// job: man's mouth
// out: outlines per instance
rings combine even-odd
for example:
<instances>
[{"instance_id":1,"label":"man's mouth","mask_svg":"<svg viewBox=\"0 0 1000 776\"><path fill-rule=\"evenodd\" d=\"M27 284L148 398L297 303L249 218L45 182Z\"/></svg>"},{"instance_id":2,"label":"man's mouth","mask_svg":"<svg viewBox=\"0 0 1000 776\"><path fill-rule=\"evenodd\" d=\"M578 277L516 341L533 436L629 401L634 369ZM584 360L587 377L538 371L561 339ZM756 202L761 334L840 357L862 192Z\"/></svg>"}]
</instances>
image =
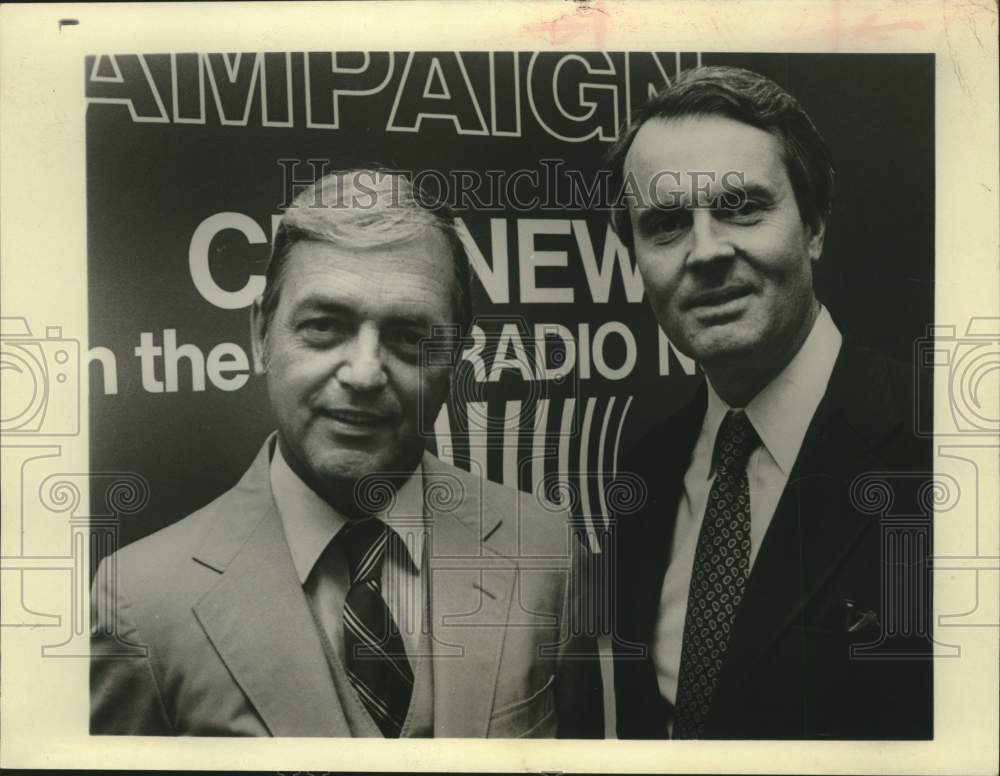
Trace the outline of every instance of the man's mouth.
<instances>
[{"instance_id":1,"label":"man's mouth","mask_svg":"<svg viewBox=\"0 0 1000 776\"><path fill-rule=\"evenodd\" d=\"M686 309L718 307L751 294L753 290L748 286L739 285L707 290L690 296L684 303Z\"/></svg>"},{"instance_id":2,"label":"man's mouth","mask_svg":"<svg viewBox=\"0 0 1000 776\"><path fill-rule=\"evenodd\" d=\"M355 409L333 409L324 411L326 416L347 426L359 429L370 429L383 425L388 422L389 418L387 414Z\"/></svg>"}]
</instances>

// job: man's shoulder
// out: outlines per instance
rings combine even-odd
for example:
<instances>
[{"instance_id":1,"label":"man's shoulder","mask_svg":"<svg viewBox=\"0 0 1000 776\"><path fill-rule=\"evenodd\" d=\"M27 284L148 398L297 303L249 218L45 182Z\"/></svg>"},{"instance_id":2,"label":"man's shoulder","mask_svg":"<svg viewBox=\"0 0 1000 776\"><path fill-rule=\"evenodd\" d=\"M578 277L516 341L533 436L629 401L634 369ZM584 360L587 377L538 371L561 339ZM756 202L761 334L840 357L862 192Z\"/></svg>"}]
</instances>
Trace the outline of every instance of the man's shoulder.
<instances>
[{"instance_id":1,"label":"man's shoulder","mask_svg":"<svg viewBox=\"0 0 1000 776\"><path fill-rule=\"evenodd\" d=\"M468 513L474 511L474 521L485 534L492 532L488 538L491 545L508 554L517 548L530 550L530 554L545 554L560 555L567 551L567 532L570 525L568 510L548 500L543 481L536 492L527 492L489 480L484 475L470 472L427 453L425 457L425 471L429 479L426 497L432 508L441 496L452 502L446 509ZM458 491L437 494L434 487L447 483Z\"/></svg>"},{"instance_id":2,"label":"man's shoulder","mask_svg":"<svg viewBox=\"0 0 1000 776\"><path fill-rule=\"evenodd\" d=\"M133 563L142 563L148 560L167 562L173 561L182 556L190 558L203 543L214 523L214 519L225 506L228 491L207 504L186 516L122 548L116 553L120 560Z\"/></svg>"},{"instance_id":3,"label":"man's shoulder","mask_svg":"<svg viewBox=\"0 0 1000 776\"><path fill-rule=\"evenodd\" d=\"M693 447L705 415L707 403L707 389L703 381L688 399L664 418L642 421L642 430L635 441L628 445L624 453L620 470L625 472L642 473L661 470L665 460L687 456Z\"/></svg>"},{"instance_id":4,"label":"man's shoulder","mask_svg":"<svg viewBox=\"0 0 1000 776\"><path fill-rule=\"evenodd\" d=\"M209 547L221 523L236 520L243 522L252 518L247 513L247 478L253 474L253 466L243 479L210 502L186 516L116 551L103 561L114 565L114 572L120 592L133 602L151 603L168 607L174 604L188 606L217 576L217 572L197 560Z\"/></svg>"},{"instance_id":5,"label":"man's shoulder","mask_svg":"<svg viewBox=\"0 0 1000 776\"><path fill-rule=\"evenodd\" d=\"M880 380L895 394L903 398L909 386L922 377L925 370L915 370L912 364L890 355L870 346L845 340L835 369L849 374L851 378L859 381Z\"/></svg>"},{"instance_id":6,"label":"man's shoulder","mask_svg":"<svg viewBox=\"0 0 1000 776\"><path fill-rule=\"evenodd\" d=\"M868 358L882 364L887 387L900 413L909 421L915 421L918 415L933 408L933 403L929 401L933 371L918 364L907 362L871 349L863 349L868 351Z\"/></svg>"},{"instance_id":7,"label":"man's shoulder","mask_svg":"<svg viewBox=\"0 0 1000 776\"><path fill-rule=\"evenodd\" d=\"M839 415L859 437L869 440L871 451L887 466L929 466L930 439L921 435L918 430L931 427L933 410L931 370L898 359L866 346L846 344L838 366L839 373L835 373L837 400L841 406Z\"/></svg>"},{"instance_id":8,"label":"man's shoulder","mask_svg":"<svg viewBox=\"0 0 1000 776\"><path fill-rule=\"evenodd\" d=\"M268 474L271 438L263 446L241 478L211 501L184 517L119 550L116 554L127 562L140 563L148 559L155 563L191 558L205 548L205 541L222 520L236 521L236 526L245 523L244 517L248 511L258 511L259 507L273 502Z\"/></svg>"},{"instance_id":9,"label":"man's shoulder","mask_svg":"<svg viewBox=\"0 0 1000 776\"><path fill-rule=\"evenodd\" d=\"M897 421L897 438L908 440L914 437L913 430L916 424L930 428L933 407L930 370L920 368L867 346L845 341L824 395L837 394L832 398L851 414L861 419L889 414ZM692 448L705 413L707 392L703 382L689 400L663 419L652 422L625 451L621 470L639 472L660 468L665 458L672 456L684 456Z\"/></svg>"}]
</instances>

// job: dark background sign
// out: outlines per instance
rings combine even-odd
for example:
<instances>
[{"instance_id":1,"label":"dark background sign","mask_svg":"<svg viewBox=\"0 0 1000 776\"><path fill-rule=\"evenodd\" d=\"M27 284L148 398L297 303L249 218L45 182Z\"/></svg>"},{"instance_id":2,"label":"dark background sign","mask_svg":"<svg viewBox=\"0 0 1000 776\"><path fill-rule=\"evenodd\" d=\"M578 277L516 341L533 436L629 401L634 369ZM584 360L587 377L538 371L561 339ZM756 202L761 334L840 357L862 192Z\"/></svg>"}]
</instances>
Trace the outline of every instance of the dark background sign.
<instances>
[{"instance_id":1,"label":"dark background sign","mask_svg":"<svg viewBox=\"0 0 1000 776\"><path fill-rule=\"evenodd\" d=\"M682 69L701 63L743 66L769 76L799 98L830 145L837 170L836 200L817 277L818 294L846 336L906 360L933 317L934 215L933 57L929 55L801 55L620 52L273 52L98 55L86 59L91 472L137 472L148 484L148 502L120 528L120 542L133 541L199 508L236 482L273 426L263 380L251 374L248 306L261 289L275 220L301 186L334 169L383 164L407 170L457 204L473 264L476 328L456 371L450 405L428 433L428 445L443 458L518 488L567 498L575 513L600 526L607 518L608 483L625 449L653 422L679 407L699 381L697 367L661 336L646 303L634 263L607 225L607 213L588 205L588 187L627 114Z\"/></svg>"}]
</instances>

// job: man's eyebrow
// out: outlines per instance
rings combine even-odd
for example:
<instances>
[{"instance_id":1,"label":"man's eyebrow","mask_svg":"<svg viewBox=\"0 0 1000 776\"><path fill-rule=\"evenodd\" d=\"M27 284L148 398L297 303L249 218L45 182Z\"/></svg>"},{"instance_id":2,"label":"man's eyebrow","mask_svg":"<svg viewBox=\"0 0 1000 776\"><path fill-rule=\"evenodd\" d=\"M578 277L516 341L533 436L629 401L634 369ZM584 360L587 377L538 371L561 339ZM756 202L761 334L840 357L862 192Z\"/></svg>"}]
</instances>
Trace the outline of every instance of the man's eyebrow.
<instances>
[{"instance_id":1,"label":"man's eyebrow","mask_svg":"<svg viewBox=\"0 0 1000 776\"><path fill-rule=\"evenodd\" d=\"M412 312L389 314L383 319L385 323L397 326L410 326L422 329L429 329L433 324L439 322L430 316Z\"/></svg>"},{"instance_id":2,"label":"man's eyebrow","mask_svg":"<svg viewBox=\"0 0 1000 776\"><path fill-rule=\"evenodd\" d=\"M295 302L294 309L298 312L309 310L318 310L326 312L339 313L345 313L349 314L354 312L352 307L342 302L320 294L310 293Z\"/></svg>"},{"instance_id":3,"label":"man's eyebrow","mask_svg":"<svg viewBox=\"0 0 1000 776\"><path fill-rule=\"evenodd\" d=\"M319 294L309 294L296 302L295 309L297 314L317 312L342 315L352 317L359 317L364 313L353 305ZM383 322L391 325L414 326L427 328L438 321L431 315L407 307L399 310L389 309L385 315L381 316Z\"/></svg>"},{"instance_id":4,"label":"man's eyebrow","mask_svg":"<svg viewBox=\"0 0 1000 776\"><path fill-rule=\"evenodd\" d=\"M749 198L771 201L775 199L775 192L769 187L765 185L757 183L750 183L750 184L734 186L734 189Z\"/></svg>"}]
</instances>

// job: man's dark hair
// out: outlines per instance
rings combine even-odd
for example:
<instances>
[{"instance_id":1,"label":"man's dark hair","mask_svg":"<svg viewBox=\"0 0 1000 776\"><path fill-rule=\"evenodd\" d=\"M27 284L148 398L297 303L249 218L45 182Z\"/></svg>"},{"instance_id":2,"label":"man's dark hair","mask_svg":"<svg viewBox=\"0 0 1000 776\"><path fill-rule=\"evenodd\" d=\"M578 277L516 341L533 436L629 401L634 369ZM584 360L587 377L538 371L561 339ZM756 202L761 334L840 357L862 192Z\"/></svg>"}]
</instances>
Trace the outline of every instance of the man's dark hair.
<instances>
[{"instance_id":1,"label":"man's dark hair","mask_svg":"<svg viewBox=\"0 0 1000 776\"><path fill-rule=\"evenodd\" d=\"M695 116L721 116L767 131L780 141L785 165L803 223L816 231L826 222L832 208L834 173L830 153L824 140L799 102L773 81L757 73L735 67L711 66L687 70L632 114L629 125L622 128L618 140L607 153L605 167L609 170L613 193L621 193L624 183L624 161L639 129L650 119L672 119ZM621 241L630 248L634 244L628 209L620 204L611 211L612 224Z\"/></svg>"}]
</instances>

